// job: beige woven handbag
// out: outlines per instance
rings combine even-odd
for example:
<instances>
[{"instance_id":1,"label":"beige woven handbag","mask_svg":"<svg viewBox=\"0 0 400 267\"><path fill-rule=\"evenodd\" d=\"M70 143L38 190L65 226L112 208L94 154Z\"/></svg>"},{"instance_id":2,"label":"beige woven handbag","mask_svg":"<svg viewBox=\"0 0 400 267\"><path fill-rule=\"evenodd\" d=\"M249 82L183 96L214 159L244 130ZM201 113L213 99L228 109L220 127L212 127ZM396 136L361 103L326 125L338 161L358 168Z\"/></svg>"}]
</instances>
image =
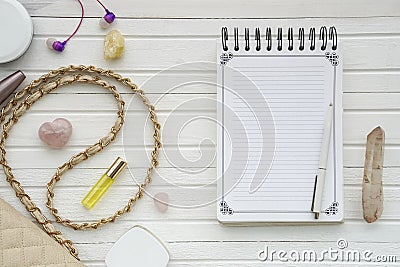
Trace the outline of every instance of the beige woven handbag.
<instances>
[{"instance_id":1,"label":"beige woven handbag","mask_svg":"<svg viewBox=\"0 0 400 267\"><path fill-rule=\"evenodd\" d=\"M61 267L62 266L80 267L85 266L71 255L71 254L37 226L3 200L0 198L0 247L1 251L0 262L0 266L14 267L34 266L38 267L43 266Z\"/></svg>"}]
</instances>

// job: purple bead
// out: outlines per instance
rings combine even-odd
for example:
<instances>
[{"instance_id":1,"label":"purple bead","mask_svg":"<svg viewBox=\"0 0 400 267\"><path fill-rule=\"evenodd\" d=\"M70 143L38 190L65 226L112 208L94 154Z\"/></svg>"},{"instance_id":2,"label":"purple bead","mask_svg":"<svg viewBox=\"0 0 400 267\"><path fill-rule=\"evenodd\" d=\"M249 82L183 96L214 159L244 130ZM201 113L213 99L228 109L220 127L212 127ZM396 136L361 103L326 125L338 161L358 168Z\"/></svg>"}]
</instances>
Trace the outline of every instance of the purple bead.
<instances>
[{"instance_id":1,"label":"purple bead","mask_svg":"<svg viewBox=\"0 0 400 267\"><path fill-rule=\"evenodd\" d=\"M56 41L55 41L52 46L54 50L59 51L57 52L62 52L64 49L66 44L65 40L64 42Z\"/></svg>"},{"instance_id":2,"label":"purple bead","mask_svg":"<svg viewBox=\"0 0 400 267\"><path fill-rule=\"evenodd\" d=\"M103 17L107 23L111 24L115 19L115 17L114 13L110 12L111 11L106 10L107 14Z\"/></svg>"}]
</instances>

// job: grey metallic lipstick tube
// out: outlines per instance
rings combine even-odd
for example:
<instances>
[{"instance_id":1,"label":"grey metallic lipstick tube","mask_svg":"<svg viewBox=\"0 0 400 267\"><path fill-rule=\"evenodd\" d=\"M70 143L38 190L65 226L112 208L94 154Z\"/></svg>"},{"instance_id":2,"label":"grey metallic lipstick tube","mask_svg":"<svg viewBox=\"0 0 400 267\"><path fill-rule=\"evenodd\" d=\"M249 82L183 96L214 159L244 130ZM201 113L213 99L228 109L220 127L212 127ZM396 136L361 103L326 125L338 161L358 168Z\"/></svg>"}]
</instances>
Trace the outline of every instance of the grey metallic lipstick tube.
<instances>
[{"instance_id":1,"label":"grey metallic lipstick tube","mask_svg":"<svg viewBox=\"0 0 400 267\"><path fill-rule=\"evenodd\" d=\"M15 72L4 79L0 81L0 105L13 93L15 89L17 89L20 84L22 83L26 76L24 75L22 71L17 71Z\"/></svg>"}]
</instances>

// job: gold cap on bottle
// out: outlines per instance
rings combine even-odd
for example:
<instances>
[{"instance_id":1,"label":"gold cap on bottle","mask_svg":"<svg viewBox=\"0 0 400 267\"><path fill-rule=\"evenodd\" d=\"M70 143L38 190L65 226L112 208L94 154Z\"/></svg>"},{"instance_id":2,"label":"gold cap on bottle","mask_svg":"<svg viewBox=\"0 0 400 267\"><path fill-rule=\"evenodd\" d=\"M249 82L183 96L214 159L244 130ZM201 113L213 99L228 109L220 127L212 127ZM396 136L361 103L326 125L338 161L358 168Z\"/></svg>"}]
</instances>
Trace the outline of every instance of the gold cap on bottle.
<instances>
[{"instance_id":1,"label":"gold cap on bottle","mask_svg":"<svg viewBox=\"0 0 400 267\"><path fill-rule=\"evenodd\" d=\"M110 167L107 171L106 174L108 176L112 179L115 179L122 171L127 165L128 164L124 161L119 157L118 157Z\"/></svg>"}]
</instances>

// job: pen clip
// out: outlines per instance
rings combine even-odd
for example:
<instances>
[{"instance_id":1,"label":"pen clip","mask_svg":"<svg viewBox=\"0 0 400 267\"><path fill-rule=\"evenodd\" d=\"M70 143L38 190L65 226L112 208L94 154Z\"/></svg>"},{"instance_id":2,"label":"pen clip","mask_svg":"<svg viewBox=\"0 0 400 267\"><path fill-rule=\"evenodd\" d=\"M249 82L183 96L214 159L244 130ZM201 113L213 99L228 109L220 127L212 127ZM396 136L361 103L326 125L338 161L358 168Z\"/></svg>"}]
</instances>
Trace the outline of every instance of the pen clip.
<instances>
[{"instance_id":1,"label":"pen clip","mask_svg":"<svg viewBox=\"0 0 400 267\"><path fill-rule=\"evenodd\" d=\"M316 175L315 178L314 188L313 192L313 196L311 210L312 212L314 209L315 199L316 191L317 183L318 175Z\"/></svg>"}]
</instances>

